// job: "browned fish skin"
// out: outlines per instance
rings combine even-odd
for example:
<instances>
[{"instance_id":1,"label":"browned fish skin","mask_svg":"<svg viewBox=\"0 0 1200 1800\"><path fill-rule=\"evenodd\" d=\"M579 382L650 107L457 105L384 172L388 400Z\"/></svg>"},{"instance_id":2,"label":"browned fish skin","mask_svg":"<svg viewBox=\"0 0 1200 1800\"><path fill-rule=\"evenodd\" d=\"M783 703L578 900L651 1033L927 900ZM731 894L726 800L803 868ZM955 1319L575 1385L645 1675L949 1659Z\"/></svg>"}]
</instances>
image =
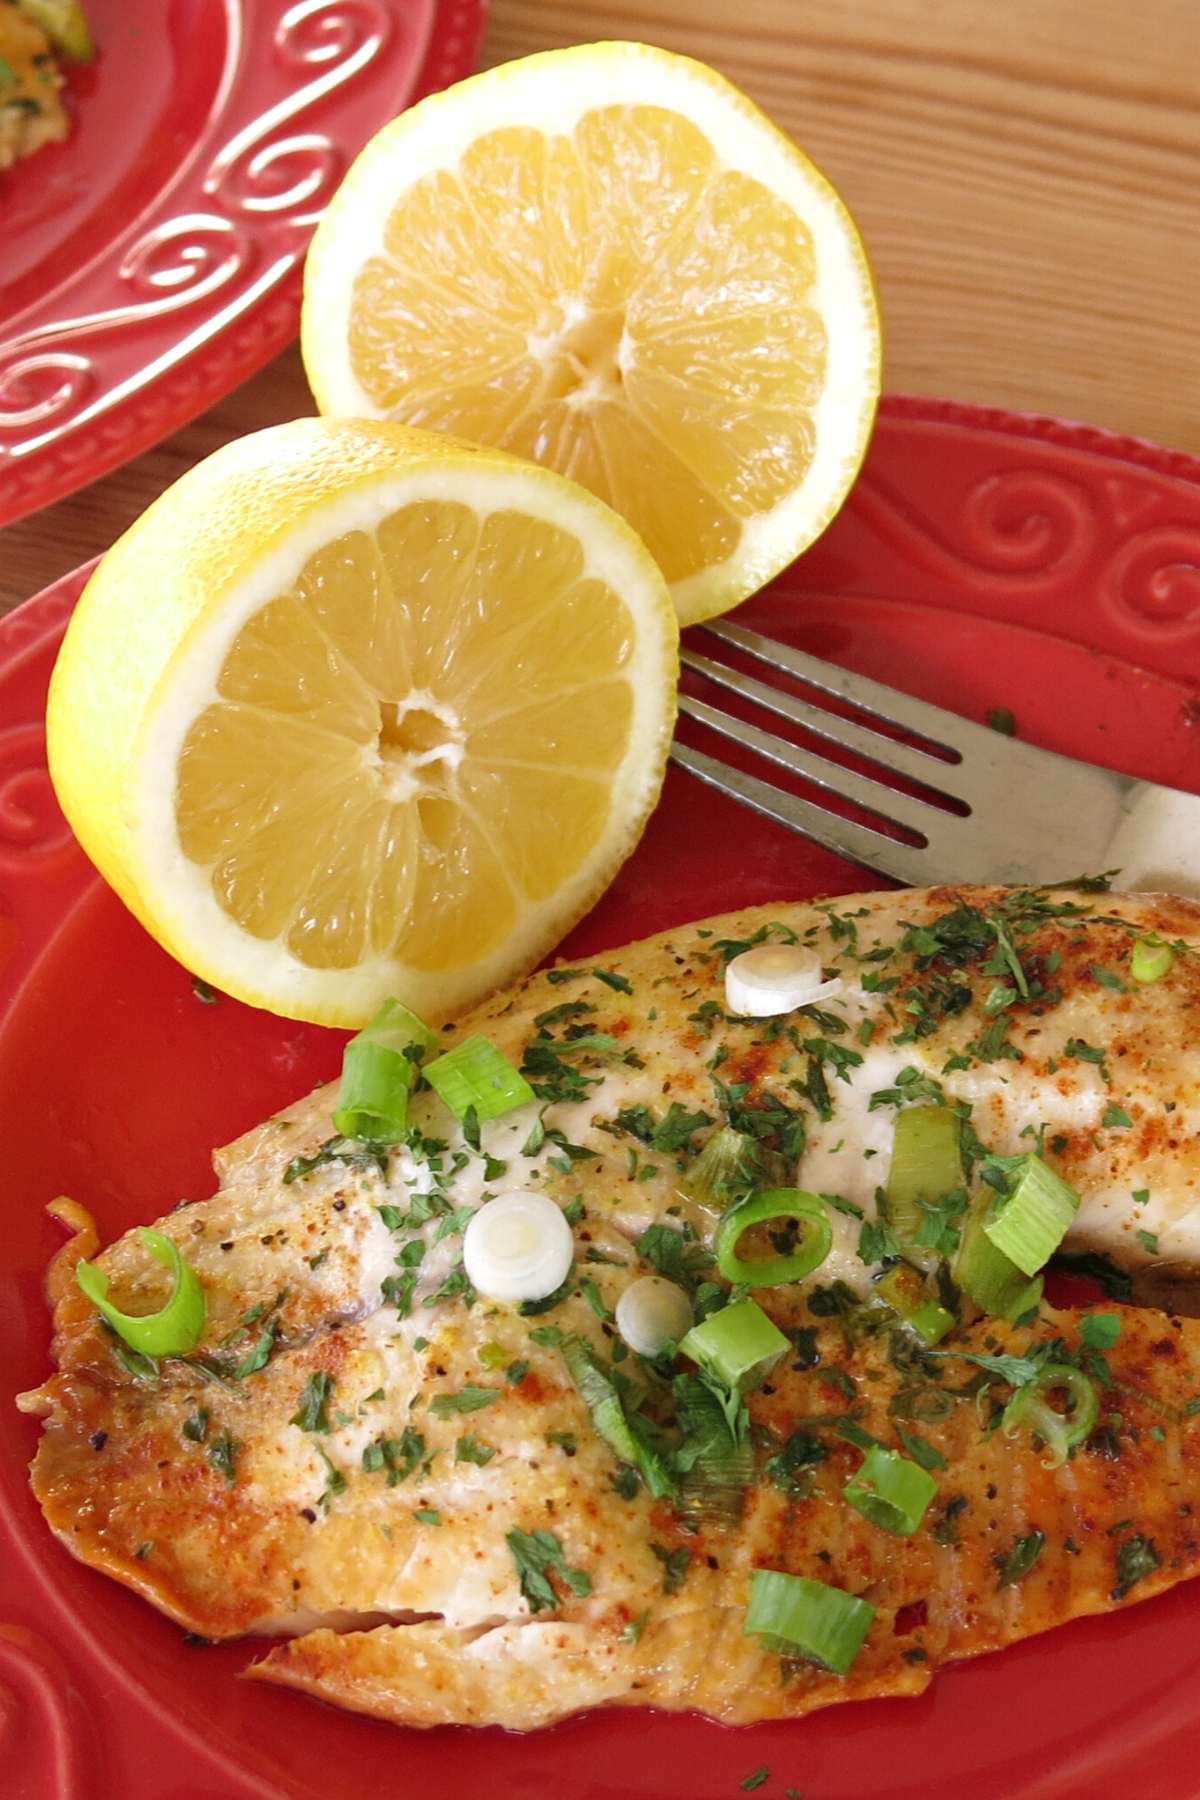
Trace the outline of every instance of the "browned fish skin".
<instances>
[{"instance_id":1,"label":"browned fish skin","mask_svg":"<svg viewBox=\"0 0 1200 1800\"><path fill-rule=\"evenodd\" d=\"M1031 1439L984 1428L966 1362L914 1359L907 1335L856 1310L850 1327L812 1314L805 1285L755 1295L783 1327L816 1334L750 1401L761 1464L798 1428L817 1446L800 1494L759 1478L740 1524L692 1529L669 1502L615 1490L616 1459L597 1435L546 1328L579 1334L610 1355L613 1331L579 1290L540 1317L455 1295L456 1230L426 1252L410 1318L380 1299L398 1247L418 1234L389 1230L377 1207L407 1208L420 1161L394 1155L389 1173L332 1160L285 1186L283 1171L330 1136L328 1089L221 1153L222 1192L161 1221L202 1277L210 1309L202 1354L135 1380L80 1293L68 1291L55 1310L55 1374L27 1405L48 1415L33 1482L50 1524L70 1546L206 1637L268 1629L288 1635L251 1672L402 1723L499 1723L526 1730L600 1702L696 1709L733 1722L796 1714L843 1699L921 1691L938 1665L1169 1587L1200 1567L1200 1423L1187 1408L1200 1391L1200 1322L1122 1308L1100 1428L1063 1469L1048 1471ZM615 1122L622 1107L720 1112L711 1075L804 1113L810 1138L797 1175L803 1185L867 1200L883 1176L896 1107L868 1102L909 1066L969 1103L979 1136L1003 1154L1028 1147L1027 1126L1083 1196L1076 1238L1149 1269L1156 1259L1135 1235L1153 1221L1163 1250L1187 1274L1194 1263L1198 1061L1189 1024L1200 1001L1196 956L1180 954L1167 980L1145 989L1128 981L1129 950L1139 932L1200 939L1200 907L1157 897L1055 895L1017 943L1037 994L1008 1008L1006 1040L1021 1057L969 1054L988 1021L980 1002L997 980L979 957L963 966L973 1001L924 1037L896 1044L928 979L908 953L876 958L911 923L928 925L967 904L983 919L1005 899L999 890L943 890L767 908L693 926L608 954L565 981L537 975L446 1032L446 1041L480 1030L516 1062L549 1009L580 1005L543 1026L559 1040L572 1021L617 1040L619 1050L571 1059L594 1083L579 1102L552 1101L544 1120L591 1157L568 1158L554 1142L522 1154L536 1108L485 1126L484 1148L509 1168L487 1175L479 1158L449 1175L458 1133L443 1156L445 1192L456 1209L507 1183L585 1202L576 1265L603 1312L648 1264L634 1248L646 1226L672 1217L706 1236L713 1218L679 1188L690 1151L654 1151ZM845 1679L767 1653L742 1630L750 1570L759 1565L810 1575L868 1598L878 1611L861 1654ZM801 1048L770 1023L726 1020L715 945L777 923L814 942L847 990L829 1003L845 1031L793 1014ZM877 1530L840 1498L862 1455L830 1422L845 1417L897 1450L913 1432L947 1463L922 1529L905 1541ZM508 1531L551 1531L591 1589L531 1618L505 1541ZM953 1348L988 1354L1059 1336L1075 1351L1081 1315L1046 1313L1031 1331L984 1322L955 1333ZM128 1237L102 1256L118 1302L142 1310L158 1300L160 1275ZM798 1093L818 1035L855 1050L862 1063L826 1069L833 1116L824 1122ZM869 1290L870 1270L856 1258L858 1222L839 1213L835 1253L813 1280ZM1039 1532L1045 1545L1021 1580L999 1585L1013 1546ZM420 1097L422 1130L451 1138L438 1102ZM303 1398L313 1375L329 1381L320 1417ZM452 1410L469 1389L494 1395L475 1411ZM900 978L882 992L861 990L862 973ZM263 1366L233 1376L265 1336ZM616 971L632 991L599 980L593 968ZM1103 1125L1110 1104L1133 1123ZM1065 1052L1083 1042L1103 1061Z\"/></svg>"}]
</instances>

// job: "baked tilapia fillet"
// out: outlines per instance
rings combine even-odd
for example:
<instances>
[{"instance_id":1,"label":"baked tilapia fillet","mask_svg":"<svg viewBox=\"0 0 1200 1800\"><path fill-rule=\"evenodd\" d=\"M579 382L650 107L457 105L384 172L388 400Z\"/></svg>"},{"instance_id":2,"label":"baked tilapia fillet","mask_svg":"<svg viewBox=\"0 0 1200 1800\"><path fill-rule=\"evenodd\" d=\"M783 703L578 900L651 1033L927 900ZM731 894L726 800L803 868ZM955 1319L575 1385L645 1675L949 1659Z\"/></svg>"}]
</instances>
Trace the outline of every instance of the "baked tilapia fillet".
<instances>
[{"instance_id":1,"label":"baked tilapia fillet","mask_svg":"<svg viewBox=\"0 0 1200 1800\"><path fill-rule=\"evenodd\" d=\"M74 1284L74 1262L98 1249L87 1215L51 1270L55 1372L21 1404L45 1418L32 1483L50 1526L70 1549L205 1638L274 1638L247 1672L398 1723L538 1727L600 1703L695 1710L732 1723L799 1714L839 1700L921 1692L940 1665L1157 1593L1200 1568L1200 1321L1125 1304L1131 1282L1185 1297L1199 1264L1200 906L1156 895L937 888L759 908L692 925L531 977L444 1031L446 1046L480 1033L526 1074L537 1098L469 1135L427 1087L412 1096L407 1141L388 1147L335 1137L332 1088L318 1091L217 1154L218 1192L158 1220L203 1284L208 1320L190 1354L155 1362L128 1352ZM950 1273L965 1194L943 1206L911 1278L955 1318L940 1342L916 1332L883 1273L898 1251L878 1213L899 1116L916 1104L955 1107L973 1147L970 1202L996 1159L1035 1152L1080 1198L1065 1248L1107 1260L1118 1297L1075 1312L1033 1307L1013 1322L982 1316L957 1293ZM741 1400L669 1352L648 1360L627 1347L613 1321L628 1284L656 1273L689 1293L698 1319L731 1299L711 1253L728 1168L708 1147L724 1132L760 1186L798 1186L822 1197L833 1235L828 1255L806 1280L754 1288L750 1297L783 1332L787 1349ZM532 1306L495 1303L472 1291L462 1260L462 1231L481 1201L513 1190L541 1192L561 1205L573 1232L575 1263L563 1287ZM747 1623L762 1570L787 1572L867 1603L870 1627L843 1674ZM818 1003L764 1019L729 1013L723 966L750 944L794 942L817 949L828 988ZM877 1447L928 1475L934 1493L898 1533L844 1492ZM96 1258L127 1313L160 1307L168 1278L131 1232ZM1155 980L1133 978L1135 944L1165 947ZM1075 1426L1057 1454L1043 1402ZM582 1357L602 1383L577 1386Z\"/></svg>"}]
</instances>

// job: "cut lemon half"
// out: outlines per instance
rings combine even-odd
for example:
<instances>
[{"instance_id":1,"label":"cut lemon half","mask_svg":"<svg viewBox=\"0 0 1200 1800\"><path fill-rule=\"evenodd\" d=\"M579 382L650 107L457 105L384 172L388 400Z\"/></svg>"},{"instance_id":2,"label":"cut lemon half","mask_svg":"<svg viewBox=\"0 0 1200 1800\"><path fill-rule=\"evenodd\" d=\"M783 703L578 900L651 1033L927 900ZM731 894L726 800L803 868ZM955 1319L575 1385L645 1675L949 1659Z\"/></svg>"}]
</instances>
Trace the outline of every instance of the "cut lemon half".
<instances>
[{"instance_id":1,"label":"cut lemon half","mask_svg":"<svg viewBox=\"0 0 1200 1800\"><path fill-rule=\"evenodd\" d=\"M667 576L683 624L723 611L762 585L819 534L843 501L866 450L880 383L880 336L871 276L852 218L826 178L735 88L705 65L641 44L603 43L550 52L499 67L425 100L383 129L356 161L316 231L306 269L301 345L309 381L323 413L397 419L509 449L572 476L634 525Z\"/></svg>"},{"instance_id":2,"label":"cut lemon half","mask_svg":"<svg viewBox=\"0 0 1200 1800\"><path fill-rule=\"evenodd\" d=\"M361 1025L391 993L436 1022L530 968L592 903L635 844L660 788L674 715L678 625L663 578L633 531L582 488L521 460L395 425L310 419L267 430L220 450L165 493L106 556L78 602L54 672L48 706L48 760L59 800L85 851L150 932L187 967L236 997L281 1013L343 1026Z\"/></svg>"}]
</instances>

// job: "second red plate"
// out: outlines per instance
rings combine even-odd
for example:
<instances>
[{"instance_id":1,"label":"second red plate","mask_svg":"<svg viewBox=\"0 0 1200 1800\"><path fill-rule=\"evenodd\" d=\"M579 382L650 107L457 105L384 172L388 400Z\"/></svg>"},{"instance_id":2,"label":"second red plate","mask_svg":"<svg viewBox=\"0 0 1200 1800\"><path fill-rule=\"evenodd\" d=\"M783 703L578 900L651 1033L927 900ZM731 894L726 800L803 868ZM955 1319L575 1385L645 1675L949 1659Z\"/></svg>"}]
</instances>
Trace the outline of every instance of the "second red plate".
<instances>
[{"instance_id":1,"label":"second red plate","mask_svg":"<svg viewBox=\"0 0 1200 1800\"><path fill-rule=\"evenodd\" d=\"M236 1679L255 1646L198 1647L132 1595L74 1561L47 1531L25 1482L38 1428L11 1408L10 1394L44 1377L49 1331L40 1283L60 1236L42 1210L56 1192L76 1193L110 1235L213 1187L208 1151L338 1068L341 1037L193 995L187 975L150 942L88 867L55 808L43 760L45 682L83 571L0 622L0 1170L5 1225L0 1250L0 1791L16 1800L352 1800L374 1791L401 1799L735 1800L747 1776L766 1767L760 1800L778 1800L788 1786L818 1800L1077 1800L1085 1794L1195 1800L1199 1762L1200 1589L1190 1586L943 1673L921 1699L840 1707L804 1721L732 1731L689 1717L602 1711L529 1739L488 1731L402 1732ZM846 509L819 545L738 615L803 648L981 720L995 706L1011 708L1022 737L1200 791L1199 682L1200 606L1200 466L1164 452L1057 425L913 401L886 404L866 468ZM590 950L734 904L853 890L872 878L673 773L643 843L571 945Z\"/></svg>"},{"instance_id":2,"label":"second red plate","mask_svg":"<svg viewBox=\"0 0 1200 1800\"><path fill-rule=\"evenodd\" d=\"M48 504L138 454L216 401L282 349L297 329L302 261L312 230L354 156L381 126L407 105L471 72L482 29L485 0L86 0L100 54L94 65L69 71L67 94L72 134L0 176L0 526Z\"/></svg>"}]
</instances>

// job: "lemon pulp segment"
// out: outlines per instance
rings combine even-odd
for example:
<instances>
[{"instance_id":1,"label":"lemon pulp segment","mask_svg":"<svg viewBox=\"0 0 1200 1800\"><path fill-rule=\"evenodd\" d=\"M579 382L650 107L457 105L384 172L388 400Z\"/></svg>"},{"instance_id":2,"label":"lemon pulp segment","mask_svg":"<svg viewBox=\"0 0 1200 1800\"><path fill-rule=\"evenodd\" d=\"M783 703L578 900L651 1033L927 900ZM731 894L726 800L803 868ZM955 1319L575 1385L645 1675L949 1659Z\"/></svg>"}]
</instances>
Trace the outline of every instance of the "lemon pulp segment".
<instances>
[{"instance_id":1,"label":"lemon pulp segment","mask_svg":"<svg viewBox=\"0 0 1200 1800\"><path fill-rule=\"evenodd\" d=\"M554 467L590 488L634 524L671 582L725 559L737 544L743 518L768 509L802 480L813 453L811 406L822 387L826 349L823 321L811 304L814 270L811 239L801 219L755 179L721 168L706 136L677 112L641 105L586 112L571 136L549 137L526 127L487 132L467 150L456 169L425 175L391 209L383 254L370 258L357 278L350 320L351 356L364 388L378 409L413 424L489 441Z\"/></svg>"},{"instance_id":2,"label":"lemon pulp segment","mask_svg":"<svg viewBox=\"0 0 1200 1800\"><path fill-rule=\"evenodd\" d=\"M632 624L620 597L602 581L585 578L579 540L547 523L508 511L481 517L463 504L439 502L405 506L373 530L347 533L309 558L293 590L269 601L240 629L219 671L216 697L190 725L179 760L176 812L183 853L208 871L220 906L255 937L283 940L296 957L313 968L348 968L371 956L394 956L429 972L484 957L510 933L523 904L546 898L592 851L609 819L611 775L628 748L633 696L623 671L631 648ZM608 671L603 680L580 678L584 668Z\"/></svg>"}]
</instances>

